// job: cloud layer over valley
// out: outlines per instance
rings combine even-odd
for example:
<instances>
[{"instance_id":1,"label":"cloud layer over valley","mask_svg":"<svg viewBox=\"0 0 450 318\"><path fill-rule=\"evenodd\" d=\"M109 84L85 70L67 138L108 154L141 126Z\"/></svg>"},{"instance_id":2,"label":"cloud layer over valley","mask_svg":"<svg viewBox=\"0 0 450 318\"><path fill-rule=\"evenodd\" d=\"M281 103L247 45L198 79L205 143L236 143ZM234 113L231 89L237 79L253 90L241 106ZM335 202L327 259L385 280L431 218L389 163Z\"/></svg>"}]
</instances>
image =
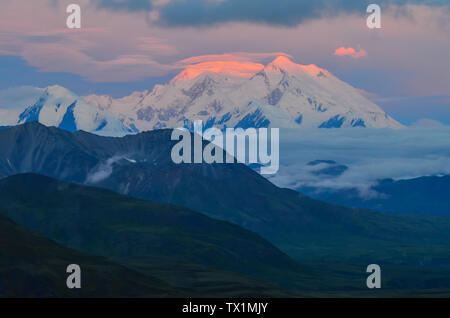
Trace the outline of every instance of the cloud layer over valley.
<instances>
[{"instance_id":1,"label":"cloud layer over valley","mask_svg":"<svg viewBox=\"0 0 450 318\"><path fill-rule=\"evenodd\" d=\"M366 197L377 196L369 188L379 180L387 178L400 179L408 179L428 175L450 174L450 127L434 127L430 128L410 128L397 130L385 129L342 129L302 131L298 130L280 130L280 168L278 173L269 179L277 185L294 189L302 186L321 187L340 189L358 188L361 196ZM326 167L325 163L314 165L307 164L315 160L333 160L340 165L344 165L349 168L336 177L316 172Z\"/></svg>"}]
</instances>

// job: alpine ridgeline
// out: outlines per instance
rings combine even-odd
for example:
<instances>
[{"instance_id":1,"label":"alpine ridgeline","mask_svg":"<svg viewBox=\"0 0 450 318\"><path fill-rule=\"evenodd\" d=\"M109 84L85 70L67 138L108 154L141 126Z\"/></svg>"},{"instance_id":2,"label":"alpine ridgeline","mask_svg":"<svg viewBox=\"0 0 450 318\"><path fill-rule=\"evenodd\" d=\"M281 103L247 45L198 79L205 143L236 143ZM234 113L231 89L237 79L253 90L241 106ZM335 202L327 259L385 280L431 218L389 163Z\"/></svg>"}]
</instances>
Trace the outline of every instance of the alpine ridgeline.
<instances>
[{"instance_id":1,"label":"alpine ridgeline","mask_svg":"<svg viewBox=\"0 0 450 318\"><path fill-rule=\"evenodd\" d=\"M108 110L115 114L130 130L143 131L163 128L192 127L194 120L202 120L207 129L212 126L220 128L229 127L255 128L266 127L293 128L297 127L310 128L334 128L349 127L398 128L403 126L390 117L379 107L361 95L360 91L338 79L329 72L314 65L298 65L282 55L266 66L246 72L246 63L230 66L228 62L215 62L217 66L204 69L196 67L185 69L166 85L156 85L151 91L137 92L120 99L114 99L109 96L90 95L85 97L86 102L99 108ZM238 68L235 72L230 70Z\"/></svg>"},{"instance_id":2,"label":"alpine ridgeline","mask_svg":"<svg viewBox=\"0 0 450 318\"><path fill-rule=\"evenodd\" d=\"M26 92L17 95L11 104L0 103L0 126L10 126L36 120L48 126L54 126L71 131L82 130L103 135L117 136L156 129L185 127L191 129L195 120L202 120L206 129L213 126L220 128L230 127L253 128L267 127L290 128L337 128L352 127L399 128L403 126L389 116L379 107L363 96L359 90L343 82L327 71L314 65L302 65L294 63L282 55L266 66L260 64L235 62L211 62L206 69L196 65L185 69L165 85L157 85L151 90L133 93L129 96L117 99L104 95L90 95L82 98L59 86L48 87L44 89L28 88Z\"/></svg>"},{"instance_id":3,"label":"alpine ridgeline","mask_svg":"<svg viewBox=\"0 0 450 318\"><path fill-rule=\"evenodd\" d=\"M82 130L108 136L123 135L132 132L123 125L111 112L96 108L88 104L83 98L60 86L50 86L46 88L23 87L11 89L7 101L0 99L0 126L12 126L29 122L38 122L47 126L53 126L73 132Z\"/></svg>"}]
</instances>

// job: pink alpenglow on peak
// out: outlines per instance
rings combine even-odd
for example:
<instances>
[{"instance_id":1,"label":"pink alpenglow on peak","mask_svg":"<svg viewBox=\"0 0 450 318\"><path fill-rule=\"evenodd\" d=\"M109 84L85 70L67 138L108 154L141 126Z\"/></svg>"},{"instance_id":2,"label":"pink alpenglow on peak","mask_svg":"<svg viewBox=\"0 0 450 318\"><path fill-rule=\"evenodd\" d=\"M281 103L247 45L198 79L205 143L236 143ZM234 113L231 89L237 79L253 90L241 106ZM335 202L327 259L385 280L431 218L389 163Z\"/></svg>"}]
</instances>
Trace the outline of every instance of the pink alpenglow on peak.
<instances>
[{"instance_id":1,"label":"pink alpenglow on peak","mask_svg":"<svg viewBox=\"0 0 450 318\"><path fill-rule=\"evenodd\" d=\"M196 78L202 74L207 72L219 74L231 77L244 78L248 79L263 70L270 72L278 72L282 70L286 72L304 72L314 76L321 74L329 74L329 72L313 64L307 65L296 64L286 56L282 55L277 57L270 63L265 66L263 64L246 61L237 60L235 61L228 60L208 61L189 65L174 78L174 81L191 80Z\"/></svg>"},{"instance_id":2,"label":"pink alpenglow on peak","mask_svg":"<svg viewBox=\"0 0 450 318\"><path fill-rule=\"evenodd\" d=\"M322 128L401 128L402 125L389 116L378 106L368 99L357 89L340 80L327 71L315 65L301 65L293 62L287 57L281 56L265 66L254 62L241 61L208 61L190 65L166 85L156 85L150 90L135 92L128 96L116 99L105 95L92 95L82 98L61 87L55 86L44 89L32 89L28 93L23 90L15 95L28 97L14 99L15 108L2 109L0 104L0 126L8 126L36 120L46 125L55 126L69 130L84 130L100 134L119 135L157 129L185 127L191 129L195 120L201 120L207 128L305 128L311 129Z\"/></svg>"},{"instance_id":3,"label":"pink alpenglow on peak","mask_svg":"<svg viewBox=\"0 0 450 318\"><path fill-rule=\"evenodd\" d=\"M85 98L87 102L112 112L128 127L141 131L156 129L185 127L191 129L196 120L204 121L206 128L214 127L222 129L226 127L257 128L269 127L282 128L350 128L354 127L387 128L401 128L402 125L389 116L378 106L361 94L359 90L340 80L328 71L313 64L303 65L293 62L288 56L279 56L266 65L240 59L233 61L226 58L221 54L206 60L204 56L195 63L191 63L166 85L157 85L151 90L103 104L103 98L92 95ZM224 60L213 60L220 57Z\"/></svg>"},{"instance_id":4,"label":"pink alpenglow on peak","mask_svg":"<svg viewBox=\"0 0 450 318\"><path fill-rule=\"evenodd\" d=\"M212 61L208 62L204 62L188 66L188 67L175 77L175 81L184 80L189 80L193 79L206 72L216 73L234 77L249 78L264 68L264 65L256 63L249 62L231 61Z\"/></svg>"},{"instance_id":5,"label":"pink alpenglow on peak","mask_svg":"<svg viewBox=\"0 0 450 318\"><path fill-rule=\"evenodd\" d=\"M276 70L274 71L282 70L288 72L305 72L311 75L318 76L320 73L329 75L330 73L326 70L319 67L314 64L307 65L303 65L295 63L292 60L285 56L278 56L274 61L270 63L266 66L266 70Z\"/></svg>"}]
</instances>

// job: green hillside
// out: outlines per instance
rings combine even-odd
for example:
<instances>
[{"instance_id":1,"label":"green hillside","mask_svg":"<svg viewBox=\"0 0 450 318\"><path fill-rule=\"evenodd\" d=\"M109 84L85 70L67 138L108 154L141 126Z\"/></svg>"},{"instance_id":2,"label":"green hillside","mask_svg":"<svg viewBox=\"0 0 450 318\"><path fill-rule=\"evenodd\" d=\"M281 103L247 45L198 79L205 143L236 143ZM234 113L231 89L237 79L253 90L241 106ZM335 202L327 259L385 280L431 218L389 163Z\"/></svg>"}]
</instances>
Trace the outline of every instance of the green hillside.
<instances>
[{"instance_id":1,"label":"green hillside","mask_svg":"<svg viewBox=\"0 0 450 318\"><path fill-rule=\"evenodd\" d=\"M64 247L48 239L35 234L17 225L4 217L0 217L0 297L134 297L138 296L155 297L176 297L183 294L161 280L135 271L100 257L92 256ZM66 285L67 274L66 269L69 264L78 264L81 268L82 289L68 289Z\"/></svg>"},{"instance_id":2,"label":"green hillside","mask_svg":"<svg viewBox=\"0 0 450 318\"><path fill-rule=\"evenodd\" d=\"M155 266L165 262L174 266L195 266L206 268L210 271L228 272L253 277L260 280L289 285L290 275L301 277L301 267L287 256L259 236L230 223L215 220L187 209L171 205L144 201L120 195L104 189L82 186L31 174L22 174L0 180L0 214L65 246L94 255L99 255L124 263L147 263Z\"/></svg>"}]
</instances>

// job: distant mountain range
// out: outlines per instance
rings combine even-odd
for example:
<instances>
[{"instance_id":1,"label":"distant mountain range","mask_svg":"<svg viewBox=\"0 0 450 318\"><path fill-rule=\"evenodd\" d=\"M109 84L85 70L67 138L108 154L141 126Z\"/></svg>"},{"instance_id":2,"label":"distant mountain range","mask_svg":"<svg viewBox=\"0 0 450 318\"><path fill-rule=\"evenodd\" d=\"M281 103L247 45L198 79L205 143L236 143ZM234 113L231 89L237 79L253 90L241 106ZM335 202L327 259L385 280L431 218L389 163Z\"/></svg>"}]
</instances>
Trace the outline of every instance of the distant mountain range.
<instances>
[{"instance_id":1,"label":"distant mountain range","mask_svg":"<svg viewBox=\"0 0 450 318\"><path fill-rule=\"evenodd\" d=\"M125 127L112 113L93 107L87 103L80 97L66 89L60 86L51 86L46 88L25 87L16 89L15 94L15 98L6 105L0 105L0 126L11 126L36 121L48 126L53 126L73 132L78 130L82 130L107 135L121 135L132 132Z\"/></svg>"},{"instance_id":2,"label":"distant mountain range","mask_svg":"<svg viewBox=\"0 0 450 318\"><path fill-rule=\"evenodd\" d=\"M355 262L370 262L372 253L386 260L395 256L396 262L420 262L434 257L429 252L406 258L396 254L394 246L400 242L413 247L423 244L422 238L439 239L437 243L446 245L448 220L444 219L432 226L415 226L423 216L401 216L336 206L313 200L292 190L278 188L251 169L242 164L174 164L169 157L174 142L170 140L171 130L161 130L118 138L103 137L81 132L71 133L55 128L48 128L35 122L0 131L0 177L29 172L42 174L63 180L98 186L143 199L164 202L186 207L214 218L228 221L259 234L296 259L314 258L325 253L329 258L351 260ZM338 244L336 239L329 241L327 237L345 238L353 243Z\"/></svg>"},{"instance_id":3,"label":"distant mountain range","mask_svg":"<svg viewBox=\"0 0 450 318\"><path fill-rule=\"evenodd\" d=\"M294 63L286 57L281 56L255 73L244 76L228 72L222 68L200 71L196 69L186 69L165 85L156 85L151 91L135 92L129 96L118 99L103 95L92 95L82 98L62 87L53 86L42 89L34 88L23 88L16 93L16 98L4 105L0 105L0 126L10 126L33 121L71 131L82 130L102 135L117 136L164 128L192 127L195 120L202 120L206 128L214 126L219 128L234 127L321 128L333 128L350 127L399 128L403 126L387 115L382 109L366 98L356 89L340 80L326 70L313 65L302 65Z\"/></svg>"},{"instance_id":4,"label":"distant mountain range","mask_svg":"<svg viewBox=\"0 0 450 318\"><path fill-rule=\"evenodd\" d=\"M277 187L243 164L173 164L169 154L174 142L170 140L171 130L158 130L120 138L104 137L84 132L73 133L34 122L0 130L0 214L41 235L54 240L65 247L108 258L150 277L163 278L168 285L204 292L213 286L221 286L216 295L224 295L227 282L231 285L228 295L257 294L259 285L263 294L283 294L277 287L296 295L303 294L314 295L371 294L364 286L366 264L382 264L385 275L383 295L423 295L432 291L440 295L450 291L450 254L450 218L421 215L400 215L337 206L314 200L295 191ZM26 173L37 173L66 181L60 181ZM109 189L126 196L91 187L92 185ZM199 272L204 273L194 279L189 276ZM173 264L178 264L180 270L175 270ZM150 201L135 200L131 196ZM241 276L244 284L238 285Z\"/></svg>"},{"instance_id":5,"label":"distant mountain range","mask_svg":"<svg viewBox=\"0 0 450 318\"><path fill-rule=\"evenodd\" d=\"M435 215L446 215L450 216L450 203L448 195L450 187L450 176L427 176L417 178L402 180L383 179L369 189L375 194L370 197L362 197L357 189L344 189L340 190L324 188L304 187L297 188L297 190L314 198L334 204L342 205L352 207L367 208L375 210L402 213L417 213ZM339 167L346 167L341 165L335 165Z\"/></svg>"}]
</instances>

